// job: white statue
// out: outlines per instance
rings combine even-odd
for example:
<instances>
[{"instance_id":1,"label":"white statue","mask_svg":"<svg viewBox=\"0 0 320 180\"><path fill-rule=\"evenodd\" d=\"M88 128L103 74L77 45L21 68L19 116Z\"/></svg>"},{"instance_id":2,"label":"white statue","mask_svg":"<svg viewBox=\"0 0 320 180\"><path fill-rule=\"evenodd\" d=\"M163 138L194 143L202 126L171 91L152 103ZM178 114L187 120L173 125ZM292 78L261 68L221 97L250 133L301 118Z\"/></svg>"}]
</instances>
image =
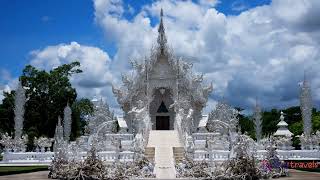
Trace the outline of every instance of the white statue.
<instances>
[{"instance_id":1,"label":"white statue","mask_svg":"<svg viewBox=\"0 0 320 180\"><path fill-rule=\"evenodd\" d=\"M50 146L51 148L53 141L54 143L54 139L52 138L43 137L37 138L35 136L34 141L34 142L38 149L38 151L45 152L45 149L47 149L47 151L50 151Z\"/></svg>"},{"instance_id":2,"label":"white statue","mask_svg":"<svg viewBox=\"0 0 320 180\"><path fill-rule=\"evenodd\" d=\"M150 116L149 115L147 110L147 106L145 106L143 102L144 101L138 100L137 105L135 108L134 106L132 110L128 112L128 114L132 114L134 116L133 121L133 129L136 131L133 133L140 133L143 135L144 135L147 129L151 129L150 127L151 123L149 118L145 118Z\"/></svg>"},{"instance_id":3,"label":"white statue","mask_svg":"<svg viewBox=\"0 0 320 180\"><path fill-rule=\"evenodd\" d=\"M14 145L13 142L14 144L14 142L11 136L9 136L7 132L1 135L0 144L2 144L4 146L5 152L9 152L13 149Z\"/></svg>"},{"instance_id":4,"label":"white statue","mask_svg":"<svg viewBox=\"0 0 320 180\"><path fill-rule=\"evenodd\" d=\"M144 152L144 147L145 141L141 133L140 133L136 134L136 135L133 142L133 148L134 152L139 153L137 154L142 154L140 153Z\"/></svg>"},{"instance_id":5,"label":"white statue","mask_svg":"<svg viewBox=\"0 0 320 180\"><path fill-rule=\"evenodd\" d=\"M188 153L192 153L194 149L194 144L192 136L187 136L186 139L186 150Z\"/></svg>"}]
</instances>

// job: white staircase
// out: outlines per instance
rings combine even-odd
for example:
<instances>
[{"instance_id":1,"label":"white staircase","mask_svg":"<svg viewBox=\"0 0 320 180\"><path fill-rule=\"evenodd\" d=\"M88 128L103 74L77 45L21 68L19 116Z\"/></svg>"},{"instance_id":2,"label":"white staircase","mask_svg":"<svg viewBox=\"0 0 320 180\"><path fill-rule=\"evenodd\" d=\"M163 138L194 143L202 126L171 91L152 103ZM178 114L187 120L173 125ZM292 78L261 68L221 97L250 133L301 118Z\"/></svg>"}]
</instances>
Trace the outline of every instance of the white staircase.
<instances>
[{"instance_id":1,"label":"white staircase","mask_svg":"<svg viewBox=\"0 0 320 180\"><path fill-rule=\"evenodd\" d=\"M181 147L178 136L178 132L174 130L154 130L150 131L149 139L147 147L155 147L155 170L156 178L165 179L172 179L176 178L175 166L174 161L173 151L173 147Z\"/></svg>"}]
</instances>

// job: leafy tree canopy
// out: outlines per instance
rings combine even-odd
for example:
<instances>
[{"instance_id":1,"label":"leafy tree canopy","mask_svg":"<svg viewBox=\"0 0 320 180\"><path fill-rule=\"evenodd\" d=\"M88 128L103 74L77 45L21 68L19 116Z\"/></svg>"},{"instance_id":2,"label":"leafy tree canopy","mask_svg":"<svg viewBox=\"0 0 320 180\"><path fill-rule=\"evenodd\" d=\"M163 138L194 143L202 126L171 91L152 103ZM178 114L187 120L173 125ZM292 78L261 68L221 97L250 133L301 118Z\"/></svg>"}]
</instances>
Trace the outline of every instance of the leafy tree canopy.
<instances>
[{"instance_id":1,"label":"leafy tree canopy","mask_svg":"<svg viewBox=\"0 0 320 180\"><path fill-rule=\"evenodd\" d=\"M19 79L26 89L26 95L27 101L25 105L25 110L24 133L29 134L29 148L32 148L32 141L35 136L37 137L42 136L53 137L59 115L63 119L63 111L68 102L71 106L73 111L72 116L72 137L73 139L79 136L81 131L81 124L85 115L91 113L93 108L91 102L86 99L77 100L77 91L71 86L70 77L74 75L82 72L79 62L73 62L71 63L62 65L48 72L44 70L40 70L30 65L28 65L23 69L22 74ZM5 125L0 127L1 132L7 132L12 133L14 125L14 115L13 111L14 107L14 92L10 93L5 93L4 96L3 102L0 106L0 122Z\"/></svg>"}]
</instances>

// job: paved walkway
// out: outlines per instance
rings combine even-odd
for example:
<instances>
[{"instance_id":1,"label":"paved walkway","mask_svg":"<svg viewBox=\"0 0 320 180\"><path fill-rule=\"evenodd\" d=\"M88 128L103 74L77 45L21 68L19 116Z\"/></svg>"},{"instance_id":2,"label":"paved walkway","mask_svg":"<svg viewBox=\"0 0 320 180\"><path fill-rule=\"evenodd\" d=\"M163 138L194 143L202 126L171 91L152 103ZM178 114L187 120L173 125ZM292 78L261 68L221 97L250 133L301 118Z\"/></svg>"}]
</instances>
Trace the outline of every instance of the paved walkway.
<instances>
[{"instance_id":1,"label":"paved walkway","mask_svg":"<svg viewBox=\"0 0 320 180\"><path fill-rule=\"evenodd\" d=\"M155 170L156 178L165 179L174 179L176 176L174 161L173 156L173 147L181 147L178 136L178 132L173 130L152 130L154 131L150 131L149 140L147 147L155 147Z\"/></svg>"},{"instance_id":2,"label":"paved walkway","mask_svg":"<svg viewBox=\"0 0 320 180\"><path fill-rule=\"evenodd\" d=\"M48 180L48 177L49 171L37 171L39 172L26 173L13 175L1 176L0 175L0 180Z\"/></svg>"},{"instance_id":3,"label":"paved walkway","mask_svg":"<svg viewBox=\"0 0 320 180\"><path fill-rule=\"evenodd\" d=\"M281 178L278 180L320 180L320 173L313 172L309 172L296 170L289 170L290 177Z\"/></svg>"},{"instance_id":4,"label":"paved walkway","mask_svg":"<svg viewBox=\"0 0 320 180\"><path fill-rule=\"evenodd\" d=\"M0 180L48 180L48 178L47 177L49 172L47 171L40 171L38 172L28 173L13 175L4 176L0 176ZM290 170L290 177L283 178L279 178L279 180L319 180L320 178L320 173L307 172L294 170ZM169 178L165 178L163 179L167 179ZM144 180L146 180L145 178Z\"/></svg>"}]
</instances>

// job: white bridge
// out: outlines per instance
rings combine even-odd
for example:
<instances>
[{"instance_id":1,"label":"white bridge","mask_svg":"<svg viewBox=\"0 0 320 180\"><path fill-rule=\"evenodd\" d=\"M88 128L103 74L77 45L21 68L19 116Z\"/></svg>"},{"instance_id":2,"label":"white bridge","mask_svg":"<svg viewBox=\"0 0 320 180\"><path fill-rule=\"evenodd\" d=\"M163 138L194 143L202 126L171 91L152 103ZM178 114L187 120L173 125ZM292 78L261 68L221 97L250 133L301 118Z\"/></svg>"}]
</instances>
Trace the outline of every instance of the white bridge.
<instances>
[{"instance_id":1,"label":"white bridge","mask_svg":"<svg viewBox=\"0 0 320 180\"><path fill-rule=\"evenodd\" d=\"M7 153L3 153L3 161L0 161L0 166L6 165L33 164L38 164L49 165L53 159L54 157L54 152L5 152ZM103 161L111 163L117 161L123 162L132 161L134 160L134 153L130 151L117 152L115 151L101 151L103 152L98 152L98 155ZM79 152L78 155L77 159L79 160L83 160L87 157L87 152Z\"/></svg>"},{"instance_id":2,"label":"white bridge","mask_svg":"<svg viewBox=\"0 0 320 180\"><path fill-rule=\"evenodd\" d=\"M167 171L172 167L174 163L173 152L173 148L178 147L182 147L178 140L178 135L177 131L173 130L162 130L156 131L152 130L154 131L150 131L150 136L149 141L147 147L155 147L155 155L156 171ZM54 152L2 152L3 157L3 161L0 161L0 165L27 164L40 164L49 165L54 157ZM204 133L195 133L194 140L197 147L193 154L193 160L198 161L223 161L229 158L230 151L226 150L218 150L210 148L205 148L205 140L203 140L205 136L213 136L216 134ZM282 160L320 160L320 150L277 150L279 158ZM111 163L116 161L125 162L130 161L134 161L134 152L130 151L102 151L98 152L98 156L103 160ZM258 150L256 153L256 159L266 159L267 150ZM88 153L84 151L77 153L77 160L84 160ZM123 140L131 139L133 137L128 135Z\"/></svg>"}]
</instances>

